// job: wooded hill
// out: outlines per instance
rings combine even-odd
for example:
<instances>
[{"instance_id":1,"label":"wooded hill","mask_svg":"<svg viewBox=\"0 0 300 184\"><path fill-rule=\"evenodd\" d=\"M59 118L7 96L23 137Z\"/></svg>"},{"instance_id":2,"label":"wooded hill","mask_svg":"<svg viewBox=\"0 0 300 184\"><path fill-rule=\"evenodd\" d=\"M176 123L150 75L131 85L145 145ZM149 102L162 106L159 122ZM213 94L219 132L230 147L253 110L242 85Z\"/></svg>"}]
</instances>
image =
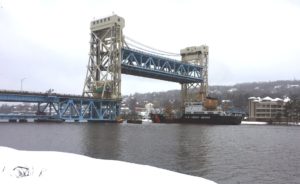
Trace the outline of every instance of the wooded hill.
<instances>
[{"instance_id":1,"label":"wooded hill","mask_svg":"<svg viewBox=\"0 0 300 184\"><path fill-rule=\"evenodd\" d=\"M221 86L221 85L209 87L209 96L216 97L220 100L231 100L234 106L242 111L247 112L248 98L253 96L258 97L264 97L269 96L273 98L279 98L288 97L292 99L296 98L300 98L300 80L280 80L282 81L258 82L246 83L242 83L230 86ZM180 107L180 90L172 90L163 92L142 93L137 93L128 96L124 96L123 101L128 107L132 106L132 100L134 100L137 107L143 107L147 102L153 103L155 108L161 108L165 107L167 103L172 103L174 108L177 109Z\"/></svg>"}]
</instances>

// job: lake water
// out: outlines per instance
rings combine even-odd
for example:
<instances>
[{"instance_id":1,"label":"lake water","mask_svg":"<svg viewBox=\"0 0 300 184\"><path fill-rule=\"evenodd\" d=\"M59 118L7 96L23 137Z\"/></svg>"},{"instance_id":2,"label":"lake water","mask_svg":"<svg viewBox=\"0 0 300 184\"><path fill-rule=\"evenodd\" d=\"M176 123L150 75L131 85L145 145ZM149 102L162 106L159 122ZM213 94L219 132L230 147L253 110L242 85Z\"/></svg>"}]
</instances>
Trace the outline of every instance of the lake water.
<instances>
[{"instance_id":1,"label":"lake water","mask_svg":"<svg viewBox=\"0 0 300 184\"><path fill-rule=\"evenodd\" d=\"M97 158L118 160L154 166L170 170L206 178L217 182L221 184L280 184L284 183L293 184L300 183L300 126L243 125L233 126L219 125L215 126L197 125L162 124L150 124L146 125L126 124L66 123L6 123L0 122L0 145L18 149L31 150L45 150L69 152L86 155Z\"/></svg>"}]
</instances>

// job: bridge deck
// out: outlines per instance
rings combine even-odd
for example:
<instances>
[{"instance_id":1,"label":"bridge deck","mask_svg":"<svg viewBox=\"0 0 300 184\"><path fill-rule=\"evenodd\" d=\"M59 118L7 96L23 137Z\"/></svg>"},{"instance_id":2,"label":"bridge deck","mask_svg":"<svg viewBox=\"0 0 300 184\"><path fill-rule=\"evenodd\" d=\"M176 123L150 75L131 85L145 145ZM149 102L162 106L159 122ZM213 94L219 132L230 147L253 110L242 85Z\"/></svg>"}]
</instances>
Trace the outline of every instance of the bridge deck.
<instances>
[{"instance_id":1,"label":"bridge deck","mask_svg":"<svg viewBox=\"0 0 300 184\"><path fill-rule=\"evenodd\" d=\"M176 82L181 83L198 83L203 81L201 73L202 71L202 67L194 65L183 63L179 61L155 55L140 51L128 48L122 48L122 73L127 74L157 79Z\"/></svg>"},{"instance_id":2,"label":"bridge deck","mask_svg":"<svg viewBox=\"0 0 300 184\"><path fill-rule=\"evenodd\" d=\"M38 109L36 113L32 114L21 114L17 113L7 114L0 114L0 119L24 119L33 118L39 120L39 119L52 120L76 120L80 121L84 120L91 121L107 121L105 122L115 121L119 113L120 99L102 99L79 96L80 95L71 95L51 93L43 93L18 91L14 91L0 90L0 101L5 102L15 102L38 103Z\"/></svg>"},{"instance_id":3,"label":"bridge deck","mask_svg":"<svg viewBox=\"0 0 300 184\"><path fill-rule=\"evenodd\" d=\"M100 102L110 102L121 101L121 99L116 100L114 99L102 99L89 97L85 97L80 95L67 94L51 93L33 92L29 91L24 91L4 90L0 90L0 101L7 102L29 102L27 103L33 102L31 103L38 102L36 103L43 102L57 102L62 101L67 99L78 100L82 100L85 102L89 101Z\"/></svg>"}]
</instances>

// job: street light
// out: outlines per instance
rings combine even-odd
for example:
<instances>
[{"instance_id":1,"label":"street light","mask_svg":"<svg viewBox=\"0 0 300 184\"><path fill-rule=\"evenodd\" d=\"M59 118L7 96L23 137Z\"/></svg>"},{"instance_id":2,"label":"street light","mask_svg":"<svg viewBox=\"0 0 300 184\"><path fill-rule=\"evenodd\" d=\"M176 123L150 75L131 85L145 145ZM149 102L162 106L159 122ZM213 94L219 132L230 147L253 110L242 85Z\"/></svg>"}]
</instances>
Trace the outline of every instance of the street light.
<instances>
[{"instance_id":1,"label":"street light","mask_svg":"<svg viewBox=\"0 0 300 184\"><path fill-rule=\"evenodd\" d=\"M27 77L21 79L21 91L23 91L23 82L26 78Z\"/></svg>"}]
</instances>

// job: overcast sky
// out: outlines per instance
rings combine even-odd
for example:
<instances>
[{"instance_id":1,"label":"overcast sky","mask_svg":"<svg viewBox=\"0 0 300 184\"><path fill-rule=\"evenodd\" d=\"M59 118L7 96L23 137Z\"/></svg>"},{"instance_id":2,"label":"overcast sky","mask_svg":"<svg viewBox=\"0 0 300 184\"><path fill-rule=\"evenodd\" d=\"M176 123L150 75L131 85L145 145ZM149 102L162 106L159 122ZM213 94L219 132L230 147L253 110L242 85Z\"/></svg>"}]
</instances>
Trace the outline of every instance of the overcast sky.
<instances>
[{"instance_id":1,"label":"overcast sky","mask_svg":"<svg viewBox=\"0 0 300 184\"><path fill-rule=\"evenodd\" d=\"M178 53L182 48L205 44L209 46L209 85L226 85L244 82L300 79L300 1L294 0L172 0L125 1L109 0L86 0L82 1L70 0L0 0L0 89L19 90L23 77L23 89L31 91L45 91L50 88L59 93L81 94L85 77L88 62L90 21L110 15L114 12L125 19L124 34L142 43L161 50ZM174 89L180 89L179 84L131 76L122 75L122 94L141 92L164 91Z\"/></svg>"}]
</instances>

